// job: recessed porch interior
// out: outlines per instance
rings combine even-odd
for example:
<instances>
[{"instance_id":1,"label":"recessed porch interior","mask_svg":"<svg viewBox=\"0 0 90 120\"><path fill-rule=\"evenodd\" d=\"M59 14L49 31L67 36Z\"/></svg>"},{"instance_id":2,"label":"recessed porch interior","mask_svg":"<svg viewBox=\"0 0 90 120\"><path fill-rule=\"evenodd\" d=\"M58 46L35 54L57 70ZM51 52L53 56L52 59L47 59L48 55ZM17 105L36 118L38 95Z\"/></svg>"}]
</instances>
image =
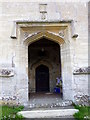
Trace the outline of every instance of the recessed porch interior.
<instances>
[{"instance_id":1,"label":"recessed porch interior","mask_svg":"<svg viewBox=\"0 0 90 120\"><path fill-rule=\"evenodd\" d=\"M59 79L61 76L61 58L60 49L60 45L52 40L48 39L49 38L42 37L42 38L34 42L28 46L28 69L29 85L29 97L31 101L32 104L33 102L33 100L38 102L36 102L38 105L39 100L44 102L41 103L43 104L45 103L44 99L48 97L48 102L46 99L46 103L49 102L49 104L51 100L53 101L57 101L56 99L60 100L61 102L62 91L59 92L61 93L56 94L54 90L56 89L54 89L56 86L56 80L57 76Z\"/></svg>"}]
</instances>

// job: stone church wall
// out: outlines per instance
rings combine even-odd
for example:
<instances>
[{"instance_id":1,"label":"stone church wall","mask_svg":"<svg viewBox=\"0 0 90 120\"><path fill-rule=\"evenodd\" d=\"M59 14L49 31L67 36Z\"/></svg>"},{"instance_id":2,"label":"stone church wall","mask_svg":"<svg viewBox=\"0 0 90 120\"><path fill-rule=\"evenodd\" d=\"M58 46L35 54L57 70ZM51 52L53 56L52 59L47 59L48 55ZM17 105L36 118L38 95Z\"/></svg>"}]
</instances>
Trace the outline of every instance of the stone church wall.
<instances>
[{"instance_id":1,"label":"stone church wall","mask_svg":"<svg viewBox=\"0 0 90 120\"><path fill-rule=\"evenodd\" d=\"M62 73L64 81L63 82L63 86L65 86L62 91L66 94L65 95L64 99L67 99L75 101L74 96L78 95L79 93L82 94L88 95L88 85L90 86L88 79L88 74L85 74L73 75L74 70L85 67L88 67L88 14L88 3L86 2L57 2L55 3L49 2L43 5L41 3L29 2L10 2L9 1L0 3L0 56L0 72L1 70L0 77L0 99L3 100L12 100L17 102L23 104L27 103L28 99L28 65L26 64L27 60L27 56L25 56L27 51L27 46L24 45L22 41L22 29L20 29L19 23L23 24L24 22L29 23L27 22L34 23L46 23L61 23L68 24L68 28L66 29L65 36L67 36L66 40L64 45L61 45L62 50L61 57L63 61L62 62ZM89 94L90 96L90 91ZM70 93L72 94L67 94Z\"/></svg>"}]
</instances>

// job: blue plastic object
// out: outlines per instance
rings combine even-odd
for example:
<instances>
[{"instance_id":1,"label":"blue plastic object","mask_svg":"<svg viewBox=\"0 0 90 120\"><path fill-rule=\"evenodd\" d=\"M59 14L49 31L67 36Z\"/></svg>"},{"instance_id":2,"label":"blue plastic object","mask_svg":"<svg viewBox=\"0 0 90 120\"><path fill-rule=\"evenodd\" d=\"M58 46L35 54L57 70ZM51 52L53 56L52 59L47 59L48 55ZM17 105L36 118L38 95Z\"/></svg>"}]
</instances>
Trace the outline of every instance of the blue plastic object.
<instances>
[{"instance_id":1,"label":"blue plastic object","mask_svg":"<svg viewBox=\"0 0 90 120\"><path fill-rule=\"evenodd\" d=\"M54 90L55 93L60 93L60 88L55 87Z\"/></svg>"}]
</instances>

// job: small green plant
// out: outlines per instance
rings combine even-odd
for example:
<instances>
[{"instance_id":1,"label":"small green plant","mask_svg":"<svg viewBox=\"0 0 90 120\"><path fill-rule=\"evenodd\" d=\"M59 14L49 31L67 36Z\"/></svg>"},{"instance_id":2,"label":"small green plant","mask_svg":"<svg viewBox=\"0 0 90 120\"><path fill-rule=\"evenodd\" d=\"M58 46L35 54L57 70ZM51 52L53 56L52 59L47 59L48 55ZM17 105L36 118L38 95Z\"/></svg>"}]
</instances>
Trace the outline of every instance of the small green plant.
<instances>
[{"instance_id":1,"label":"small green plant","mask_svg":"<svg viewBox=\"0 0 90 120\"><path fill-rule=\"evenodd\" d=\"M79 112L74 114L74 116L76 119L77 120L90 120L90 106L84 106L74 105L75 108L79 110Z\"/></svg>"},{"instance_id":2,"label":"small green plant","mask_svg":"<svg viewBox=\"0 0 90 120\"><path fill-rule=\"evenodd\" d=\"M22 120L23 118L23 116L21 115L17 115L16 113L15 118L15 120L19 120L17 119Z\"/></svg>"},{"instance_id":3,"label":"small green plant","mask_svg":"<svg viewBox=\"0 0 90 120\"><path fill-rule=\"evenodd\" d=\"M0 120L10 120L14 118L15 120L18 119L22 119L24 117L22 115L18 115L17 113L22 110L23 110L24 107L22 106L0 106L1 111L0 114Z\"/></svg>"}]
</instances>

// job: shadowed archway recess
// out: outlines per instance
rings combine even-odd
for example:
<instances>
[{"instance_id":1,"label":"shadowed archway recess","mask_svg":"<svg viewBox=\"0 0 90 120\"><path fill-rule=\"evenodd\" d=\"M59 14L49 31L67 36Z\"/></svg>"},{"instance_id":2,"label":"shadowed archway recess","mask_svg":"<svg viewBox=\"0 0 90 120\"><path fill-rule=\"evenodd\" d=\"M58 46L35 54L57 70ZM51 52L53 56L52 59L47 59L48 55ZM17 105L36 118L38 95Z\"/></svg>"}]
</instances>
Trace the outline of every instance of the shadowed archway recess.
<instances>
[{"instance_id":1,"label":"shadowed archway recess","mask_svg":"<svg viewBox=\"0 0 90 120\"><path fill-rule=\"evenodd\" d=\"M35 92L44 91L53 92L55 87L56 87L56 78L61 76L61 59L60 50L60 46L57 42L47 39L44 37L43 37L37 41L34 42L28 46L28 67L29 75L28 73L30 85L29 87L30 93ZM42 65L45 66L47 66L49 70L48 72L49 76L48 74L47 76L47 72L43 71L45 67L44 66L40 73L40 71L39 71L41 68L36 72L37 67ZM40 84L39 84L37 85L39 77L42 82L43 80L43 78L44 74L46 78L45 82L46 80L48 84L46 85L46 83L42 86L40 81ZM40 85L43 88L42 89L38 89L38 86ZM36 75L36 79L35 81L35 77ZM49 77L49 78L48 80L48 75ZM44 86L45 84L46 86Z\"/></svg>"},{"instance_id":2,"label":"shadowed archway recess","mask_svg":"<svg viewBox=\"0 0 90 120\"><path fill-rule=\"evenodd\" d=\"M34 42L39 40L39 39L43 38L43 37L47 39L55 42L59 44L63 44L65 42L63 38L59 36L60 35L53 32L47 31L41 32L40 30L39 32L35 32L31 34L28 35L23 41L25 44L29 46L30 44Z\"/></svg>"}]
</instances>

